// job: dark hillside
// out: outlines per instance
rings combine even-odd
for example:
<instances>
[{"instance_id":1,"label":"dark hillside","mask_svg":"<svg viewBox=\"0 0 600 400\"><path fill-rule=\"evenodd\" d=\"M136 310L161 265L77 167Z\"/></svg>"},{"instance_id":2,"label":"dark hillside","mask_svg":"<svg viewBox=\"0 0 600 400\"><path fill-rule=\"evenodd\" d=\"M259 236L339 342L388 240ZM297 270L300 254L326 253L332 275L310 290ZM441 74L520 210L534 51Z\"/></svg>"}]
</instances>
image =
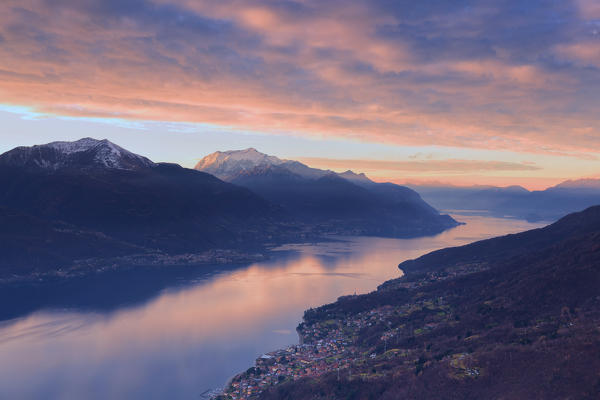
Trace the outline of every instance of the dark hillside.
<instances>
[{"instance_id":1,"label":"dark hillside","mask_svg":"<svg viewBox=\"0 0 600 400\"><path fill-rule=\"evenodd\" d=\"M230 250L228 257L214 256L222 260L239 259L238 255L253 253L275 238L282 240L297 238L298 227L291 226L279 207L246 189L220 180L209 174L171 164L157 164L106 141L86 138L75 142L56 142L45 145L16 148L0 156L0 252L0 281L17 277L29 279L44 273L55 275L74 268L85 267L91 271L122 264L128 265L149 263L153 265L189 264L210 262L211 253Z\"/></svg>"},{"instance_id":2,"label":"dark hillside","mask_svg":"<svg viewBox=\"0 0 600 400\"><path fill-rule=\"evenodd\" d=\"M224 180L249 189L266 199L280 206L289 215L315 231L328 234L380 236L385 237L416 237L436 234L459 225L451 216L441 214L422 199L414 190L391 183L377 183L372 181L363 174L356 174L350 171L339 173L309 167L297 161L284 160L258 152L254 148L238 151L217 152L203 158L195 169L212 174Z\"/></svg>"},{"instance_id":3,"label":"dark hillside","mask_svg":"<svg viewBox=\"0 0 600 400\"><path fill-rule=\"evenodd\" d=\"M430 399L598 399L600 390L600 207L593 207L580 213L570 215L550 226L516 235L492 239L457 248L439 251L400 265L408 272L406 277L387 282L371 294L341 298L335 303L307 311L299 330L306 343L322 343L342 335L350 343L337 355L331 356L344 371L338 380L336 368L313 376L276 385L260 395L264 399L390 399L405 398Z\"/></svg>"},{"instance_id":4,"label":"dark hillside","mask_svg":"<svg viewBox=\"0 0 600 400\"><path fill-rule=\"evenodd\" d=\"M428 254L416 259L404 262L398 266L406 273L431 271L448 267L454 264L477 263L496 263L527 252L541 249L558 242L565 238L581 236L591 233L600 231L600 207L592 207L583 212L573 213L546 227L517 234L513 234L481 241L464 246L439 250Z\"/></svg>"}]
</instances>

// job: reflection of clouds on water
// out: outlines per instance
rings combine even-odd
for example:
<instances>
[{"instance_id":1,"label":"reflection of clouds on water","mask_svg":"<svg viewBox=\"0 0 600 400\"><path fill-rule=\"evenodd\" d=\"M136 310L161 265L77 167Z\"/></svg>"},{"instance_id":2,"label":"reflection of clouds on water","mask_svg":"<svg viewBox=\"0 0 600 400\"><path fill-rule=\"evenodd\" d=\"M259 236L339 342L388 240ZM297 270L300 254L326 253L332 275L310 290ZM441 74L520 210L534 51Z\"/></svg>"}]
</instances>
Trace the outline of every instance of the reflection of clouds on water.
<instances>
[{"instance_id":1,"label":"reflection of clouds on water","mask_svg":"<svg viewBox=\"0 0 600 400\"><path fill-rule=\"evenodd\" d=\"M480 238L477 237L477 236L468 237L465 236L461 237L456 237L455 240L459 241L470 242L475 241Z\"/></svg>"},{"instance_id":2,"label":"reflection of clouds on water","mask_svg":"<svg viewBox=\"0 0 600 400\"><path fill-rule=\"evenodd\" d=\"M325 272L313 273L293 272L295 273L291 273L291 275L304 276L336 276L350 278L358 279L362 279L368 277L368 275L363 273L354 273L332 272Z\"/></svg>"},{"instance_id":3,"label":"reflection of clouds on water","mask_svg":"<svg viewBox=\"0 0 600 400\"><path fill-rule=\"evenodd\" d=\"M0 330L0 345L13 340L22 340L43 339L51 338L79 330L88 326L88 324L96 319L90 317L82 319L80 315L66 318L59 315L59 319L46 321L47 322L31 323L32 319L20 319L16 321L9 321L5 328Z\"/></svg>"}]
</instances>

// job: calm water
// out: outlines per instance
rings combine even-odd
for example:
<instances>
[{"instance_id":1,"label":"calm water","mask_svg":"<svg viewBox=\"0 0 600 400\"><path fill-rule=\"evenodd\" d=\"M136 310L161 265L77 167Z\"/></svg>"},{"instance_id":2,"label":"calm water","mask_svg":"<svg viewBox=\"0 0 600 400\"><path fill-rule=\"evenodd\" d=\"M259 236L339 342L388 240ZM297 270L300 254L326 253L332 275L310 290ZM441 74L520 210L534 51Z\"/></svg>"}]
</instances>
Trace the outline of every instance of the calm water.
<instances>
[{"instance_id":1,"label":"calm water","mask_svg":"<svg viewBox=\"0 0 600 400\"><path fill-rule=\"evenodd\" d=\"M246 266L230 266L225 269L196 268L137 271L133 273L113 274L31 289L25 288L2 293L4 322L0 322L0 398L87 399L185 398L198 399L208 389L221 386L233 375L251 366L255 358L265 352L297 342L296 328L305 309L334 301L339 295L372 291L385 280L399 276L398 263L436 249L541 226L521 221L473 216L456 216L466 224L434 237L405 240L373 238L350 238L343 241L305 245L291 245L280 247L270 261Z\"/></svg>"}]
</instances>

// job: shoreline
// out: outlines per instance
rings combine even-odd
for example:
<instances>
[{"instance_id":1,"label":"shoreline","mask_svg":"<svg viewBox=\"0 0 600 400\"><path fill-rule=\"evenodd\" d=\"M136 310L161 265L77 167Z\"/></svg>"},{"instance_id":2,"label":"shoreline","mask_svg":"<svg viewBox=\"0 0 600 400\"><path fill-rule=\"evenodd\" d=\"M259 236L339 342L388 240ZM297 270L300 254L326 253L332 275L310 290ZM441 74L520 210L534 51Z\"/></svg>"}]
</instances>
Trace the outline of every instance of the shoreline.
<instances>
[{"instance_id":1,"label":"shoreline","mask_svg":"<svg viewBox=\"0 0 600 400\"><path fill-rule=\"evenodd\" d=\"M18 274L11 271L0 276L0 286L11 285L42 283L46 281L65 280L100 274L111 271L121 270L125 271L135 268L154 267L161 268L184 267L200 267L210 265L247 264L268 260L279 247L288 245L311 244L342 241L346 238L359 237L370 237L400 239L414 239L432 237L465 224L465 222L455 221L456 223L433 233L409 235L384 236L368 235L363 233L359 234L342 229L338 232L329 231L317 232L311 235L302 235L292 238L286 238L279 241L267 242L254 246L235 248L218 248L210 249L199 252L191 252L176 254L171 254L160 251L149 251L105 258L95 257L74 260L67 264L55 267L47 271L33 270L26 274ZM14 269L7 266L9 270Z\"/></svg>"}]
</instances>

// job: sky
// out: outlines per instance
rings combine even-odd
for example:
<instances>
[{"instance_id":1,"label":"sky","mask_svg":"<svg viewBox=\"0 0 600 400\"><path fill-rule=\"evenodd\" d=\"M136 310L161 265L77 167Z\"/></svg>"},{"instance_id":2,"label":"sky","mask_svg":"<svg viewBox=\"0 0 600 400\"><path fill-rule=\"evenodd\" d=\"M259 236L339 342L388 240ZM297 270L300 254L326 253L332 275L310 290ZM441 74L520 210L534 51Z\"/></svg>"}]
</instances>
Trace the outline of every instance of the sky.
<instances>
[{"instance_id":1,"label":"sky","mask_svg":"<svg viewBox=\"0 0 600 400\"><path fill-rule=\"evenodd\" d=\"M0 149L85 137L105 138L156 161L177 162L189 167L212 151L251 147L284 158L299 159L314 167L365 172L376 180L504 185L519 184L534 190L568 179L600 176L600 3L596 0L326 0L3 0L0 4Z\"/></svg>"}]
</instances>

